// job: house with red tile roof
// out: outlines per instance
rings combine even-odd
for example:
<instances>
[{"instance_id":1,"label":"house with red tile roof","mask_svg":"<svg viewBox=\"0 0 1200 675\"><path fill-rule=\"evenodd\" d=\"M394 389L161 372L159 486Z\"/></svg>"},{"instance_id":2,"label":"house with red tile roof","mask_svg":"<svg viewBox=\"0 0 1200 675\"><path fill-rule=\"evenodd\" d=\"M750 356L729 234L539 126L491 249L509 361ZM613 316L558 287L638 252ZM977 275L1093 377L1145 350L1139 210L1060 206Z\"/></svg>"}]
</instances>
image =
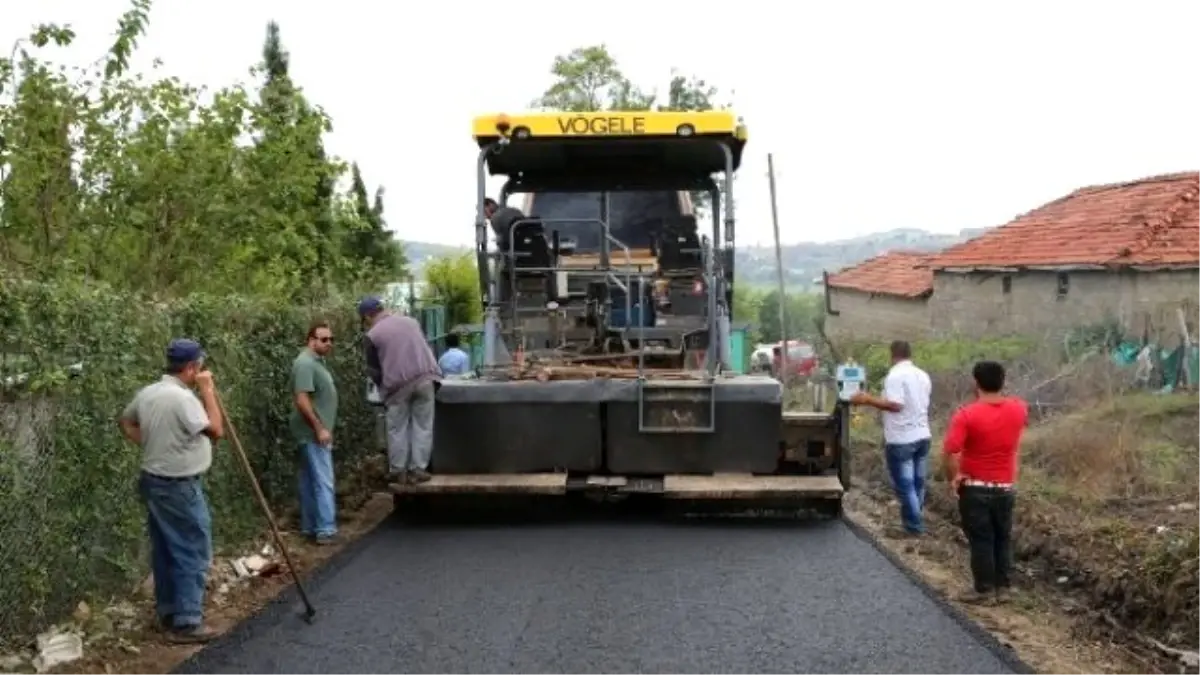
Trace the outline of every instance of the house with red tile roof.
<instances>
[{"instance_id":1,"label":"house with red tile roof","mask_svg":"<svg viewBox=\"0 0 1200 675\"><path fill-rule=\"evenodd\" d=\"M887 340L919 337L929 330L931 323L927 301L933 290L933 272L922 265L931 253L914 251L890 251L828 275L825 280L826 305L827 313L825 331L833 339Z\"/></svg>"},{"instance_id":2,"label":"house with red tile roof","mask_svg":"<svg viewBox=\"0 0 1200 675\"><path fill-rule=\"evenodd\" d=\"M1200 287L1200 172L1186 172L1079 189L978 237L929 256L923 264L932 273L931 318L934 331L966 334L1037 333L1116 321L1139 336L1149 326L1175 322L1176 309L1183 307L1188 317L1195 316Z\"/></svg>"}]
</instances>

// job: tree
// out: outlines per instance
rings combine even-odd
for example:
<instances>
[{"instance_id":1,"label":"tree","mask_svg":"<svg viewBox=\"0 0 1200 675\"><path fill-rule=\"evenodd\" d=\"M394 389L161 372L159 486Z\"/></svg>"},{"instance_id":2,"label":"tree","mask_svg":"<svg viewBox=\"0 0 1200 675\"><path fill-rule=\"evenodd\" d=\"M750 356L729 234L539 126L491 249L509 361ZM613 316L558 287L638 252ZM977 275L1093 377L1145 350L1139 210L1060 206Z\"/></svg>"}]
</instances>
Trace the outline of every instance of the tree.
<instances>
[{"instance_id":1,"label":"tree","mask_svg":"<svg viewBox=\"0 0 1200 675\"><path fill-rule=\"evenodd\" d=\"M458 256L449 256L437 258L425 266L425 278L429 296L434 298L446 308L446 326L451 328L457 325L477 323L481 320L482 314L478 289L479 280L478 272L473 254L465 254Z\"/></svg>"},{"instance_id":2,"label":"tree","mask_svg":"<svg viewBox=\"0 0 1200 675\"><path fill-rule=\"evenodd\" d=\"M556 56L550 70L556 81L534 102L534 106L570 112L582 112L595 111L613 107L623 93L628 94L631 85L618 69L616 61L609 53L605 45L595 45L575 49L565 55Z\"/></svg>"},{"instance_id":3,"label":"tree","mask_svg":"<svg viewBox=\"0 0 1200 675\"><path fill-rule=\"evenodd\" d=\"M258 158L264 171L283 171L281 164L288 164L299 173L305 186L296 192L264 194L273 211L290 212L299 235L289 259L299 268L301 284L309 294L317 294L326 288L334 272L331 262L339 233L335 231L333 212L334 181L342 170L328 161L321 136L331 128L328 119L310 104L295 85L289 73L290 57L282 42L279 25L272 20L267 26L259 69L264 75L256 117ZM297 250L307 242L308 251Z\"/></svg>"},{"instance_id":4,"label":"tree","mask_svg":"<svg viewBox=\"0 0 1200 675\"><path fill-rule=\"evenodd\" d=\"M732 316L731 318L734 323L745 324L751 324L753 329L747 334L747 341L754 342L759 341L761 331L758 325L761 317L760 310L765 294L762 292L744 284L735 284L733 291Z\"/></svg>"},{"instance_id":5,"label":"tree","mask_svg":"<svg viewBox=\"0 0 1200 675\"><path fill-rule=\"evenodd\" d=\"M823 315L823 306L819 295L794 293L786 296L786 314L789 339L803 339L811 341L816 330L816 321ZM774 342L782 339L779 318L779 306L780 296L778 290L771 290L764 295L758 307L759 311L758 323L763 341Z\"/></svg>"},{"instance_id":6,"label":"tree","mask_svg":"<svg viewBox=\"0 0 1200 675\"><path fill-rule=\"evenodd\" d=\"M396 278L408 276L408 259L403 246L388 229L384 214L384 198L385 190L383 186L378 186L375 193L371 211L373 224L377 232L384 233L379 236L387 240L383 245L383 254L377 260L379 268L388 274Z\"/></svg>"},{"instance_id":7,"label":"tree","mask_svg":"<svg viewBox=\"0 0 1200 675\"><path fill-rule=\"evenodd\" d=\"M371 279L397 279L405 275L406 262L401 248L387 229L383 216L384 207L383 200L384 192L382 186L376 190L373 203L368 196L368 191L358 165L354 162L351 169L351 187L348 197L352 204L353 217L347 220L344 228L343 255L348 260L356 261L361 272Z\"/></svg>"},{"instance_id":8,"label":"tree","mask_svg":"<svg viewBox=\"0 0 1200 675\"><path fill-rule=\"evenodd\" d=\"M657 91L644 89L631 82L621 71L617 62L604 44L576 48L567 54L556 56L550 70L554 81L532 105L538 108L571 112L584 112L606 110L706 111L716 108L717 89L701 78L684 76L677 70L672 69L665 102L660 102ZM706 211L710 204L709 194L702 192L692 192L692 199L698 211Z\"/></svg>"},{"instance_id":9,"label":"tree","mask_svg":"<svg viewBox=\"0 0 1200 675\"><path fill-rule=\"evenodd\" d=\"M624 110L697 111L712 110L718 91L703 80L695 77L686 77L673 68L665 103L660 103L656 90L646 90L631 82L621 71L617 62L604 44L577 48L564 55L556 56L550 70L554 82L533 102L534 107L571 112L587 112L605 110Z\"/></svg>"},{"instance_id":10,"label":"tree","mask_svg":"<svg viewBox=\"0 0 1200 675\"><path fill-rule=\"evenodd\" d=\"M135 0L119 21L116 40L105 57L87 68L61 69L40 58L37 49L69 45L76 35L69 29L49 24L38 26L11 59L0 57L0 275L30 278L85 278L133 292L175 297L198 291L257 295L308 301L333 292L371 286L403 276L404 255L384 224L382 188L365 208L334 190L346 164L324 152L323 138L332 122L292 81L277 24L269 24L258 71L264 78L257 92L235 85L206 94L178 79L157 74L129 76L125 68L148 23L149 0ZM347 234L370 232L371 254L367 263L345 254Z\"/></svg>"}]
</instances>

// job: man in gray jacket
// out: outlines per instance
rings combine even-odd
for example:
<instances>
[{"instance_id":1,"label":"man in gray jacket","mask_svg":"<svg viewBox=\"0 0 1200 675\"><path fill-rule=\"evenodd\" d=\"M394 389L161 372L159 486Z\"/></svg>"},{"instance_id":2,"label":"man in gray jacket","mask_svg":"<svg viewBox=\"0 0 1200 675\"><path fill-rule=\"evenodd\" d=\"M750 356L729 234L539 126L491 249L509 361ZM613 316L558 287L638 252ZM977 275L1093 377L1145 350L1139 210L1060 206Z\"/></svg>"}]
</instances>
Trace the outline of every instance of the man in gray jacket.
<instances>
[{"instance_id":1,"label":"man in gray jacket","mask_svg":"<svg viewBox=\"0 0 1200 675\"><path fill-rule=\"evenodd\" d=\"M440 384L440 371L435 357L418 322L411 317L390 314L377 297L367 297L358 304L358 312L367 329L364 344L368 374L376 385L385 404L388 451L390 474L401 483L419 483L430 480L429 467L432 449L436 385Z\"/></svg>"}]
</instances>

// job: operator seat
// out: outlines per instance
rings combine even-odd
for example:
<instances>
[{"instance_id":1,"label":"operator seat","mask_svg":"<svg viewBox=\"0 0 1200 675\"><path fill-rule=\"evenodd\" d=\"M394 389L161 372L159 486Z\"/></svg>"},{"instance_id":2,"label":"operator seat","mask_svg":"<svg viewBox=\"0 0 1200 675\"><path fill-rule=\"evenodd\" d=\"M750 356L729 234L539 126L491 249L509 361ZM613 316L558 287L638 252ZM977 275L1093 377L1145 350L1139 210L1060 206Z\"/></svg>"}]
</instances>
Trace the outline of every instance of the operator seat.
<instances>
[{"instance_id":1,"label":"operator seat","mask_svg":"<svg viewBox=\"0 0 1200 675\"><path fill-rule=\"evenodd\" d=\"M513 230L513 248L515 256L514 267L518 269L527 268L545 268L554 266L554 257L543 223L537 219L531 218L517 224Z\"/></svg>"},{"instance_id":2,"label":"operator seat","mask_svg":"<svg viewBox=\"0 0 1200 675\"><path fill-rule=\"evenodd\" d=\"M656 234L655 240L660 270L697 269L703 267L700 242L698 236L695 216L680 216L664 219L661 227Z\"/></svg>"}]
</instances>

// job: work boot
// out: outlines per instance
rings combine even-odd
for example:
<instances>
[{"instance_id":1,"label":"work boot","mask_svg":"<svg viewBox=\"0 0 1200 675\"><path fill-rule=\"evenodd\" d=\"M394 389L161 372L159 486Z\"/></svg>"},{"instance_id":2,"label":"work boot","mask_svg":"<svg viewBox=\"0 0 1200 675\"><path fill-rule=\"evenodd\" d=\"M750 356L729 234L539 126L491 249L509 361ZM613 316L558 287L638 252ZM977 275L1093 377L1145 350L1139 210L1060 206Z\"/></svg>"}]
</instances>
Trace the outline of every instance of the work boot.
<instances>
[{"instance_id":1,"label":"work boot","mask_svg":"<svg viewBox=\"0 0 1200 675\"><path fill-rule=\"evenodd\" d=\"M432 477L430 473L422 469L415 469L410 472L411 476L411 481L414 483L423 483L429 481Z\"/></svg>"},{"instance_id":2,"label":"work boot","mask_svg":"<svg viewBox=\"0 0 1200 675\"><path fill-rule=\"evenodd\" d=\"M972 589L959 595L958 600L963 603L984 606L994 604L996 597L995 592L983 592Z\"/></svg>"},{"instance_id":3,"label":"work boot","mask_svg":"<svg viewBox=\"0 0 1200 675\"><path fill-rule=\"evenodd\" d=\"M202 644L210 641L217 637L217 632L201 624L180 628L173 628L167 632L167 639L171 642L178 644Z\"/></svg>"},{"instance_id":4,"label":"work boot","mask_svg":"<svg viewBox=\"0 0 1200 675\"><path fill-rule=\"evenodd\" d=\"M922 532L895 525L885 527L884 536L891 539L908 540L922 538Z\"/></svg>"},{"instance_id":5,"label":"work boot","mask_svg":"<svg viewBox=\"0 0 1200 675\"><path fill-rule=\"evenodd\" d=\"M330 546L337 543L337 539L336 535L326 535L324 536L318 536L313 539L314 544L318 546Z\"/></svg>"},{"instance_id":6,"label":"work boot","mask_svg":"<svg viewBox=\"0 0 1200 675\"><path fill-rule=\"evenodd\" d=\"M409 483L408 473L405 471L390 471L387 476L387 480L389 484L395 484L404 485Z\"/></svg>"}]
</instances>

